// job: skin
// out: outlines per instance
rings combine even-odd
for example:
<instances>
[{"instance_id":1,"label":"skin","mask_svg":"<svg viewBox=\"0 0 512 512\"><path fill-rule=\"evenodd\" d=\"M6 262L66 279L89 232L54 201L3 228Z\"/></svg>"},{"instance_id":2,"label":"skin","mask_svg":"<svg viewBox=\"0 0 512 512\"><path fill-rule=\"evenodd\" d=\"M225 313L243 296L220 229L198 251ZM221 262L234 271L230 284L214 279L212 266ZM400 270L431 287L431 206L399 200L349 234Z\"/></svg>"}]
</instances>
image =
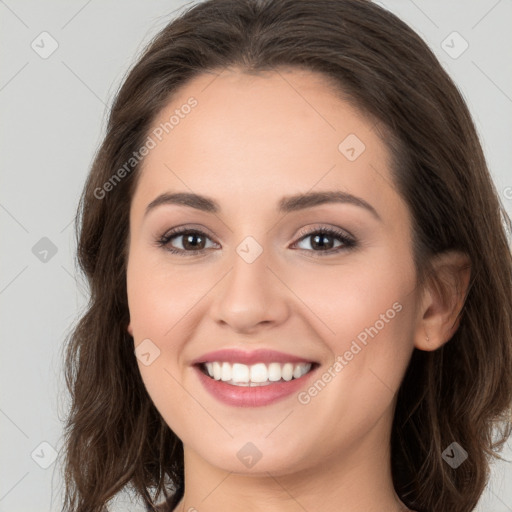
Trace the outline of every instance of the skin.
<instances>
[{"instance_id":1,"label":"skin","mask_svg":"<svg viewBox=\"0 0 512 512\"><path fill-rule=\"evenodd\" d=\"M217 75L203 74L188 83L154 120L154 128L166 120L193 95L199 104L146 156L131 206L127 279L130 319L129 331L136 347L148 337L161 354L148 366L138 362L143 381L157 409L184 444L186 496L174 510L207 512L231 510L258 511L391 512L407 510L395 494L391 479L389 438L398 389L414 347L432 351L448 340L458 327L455 318L463 302L454 291L450 300L442 300L433 287L419 288L412 256L410 211L392 184L388 149L377 133L374 123L336 96L319 74L294 70L248 75L232 68ZM236 347L247 350L270 348L320 362L320 377L364 330L371 326L397 302L402 308L307 405L299 402L295 394L268 406L251 408L230 406L217 401L201 385L190 361L211 350ZM282 196L312 191L343 190L368 201L378 213L380 220L360 206L338 203L324 204L284 215L276 210ZM176 255L155 243L168 230L184 224L206 232L206 249L202 254ZM311 237L300 237L302 227L314 234L320 225L341 228L357 239L357 247L322 256ZM146 206L162 192L192 192L214 198L222 208L217 215L182 205L160 205L144 216ZM263 253L251 264L240 257L235 248L249 235L262 247ZM365 150L352 162L337 147L351 133L365 143ZM253 443L263 456L251 469L244 466L236 454L247 442ZM460 255L450 254L438 261L439 273L463 260ZM468 276L447 272L447 281L464 290ZM183 251L184 236L178 236L168 243ZM343 242L329 238L337 247Z\"/></svg>"}]
</instances>

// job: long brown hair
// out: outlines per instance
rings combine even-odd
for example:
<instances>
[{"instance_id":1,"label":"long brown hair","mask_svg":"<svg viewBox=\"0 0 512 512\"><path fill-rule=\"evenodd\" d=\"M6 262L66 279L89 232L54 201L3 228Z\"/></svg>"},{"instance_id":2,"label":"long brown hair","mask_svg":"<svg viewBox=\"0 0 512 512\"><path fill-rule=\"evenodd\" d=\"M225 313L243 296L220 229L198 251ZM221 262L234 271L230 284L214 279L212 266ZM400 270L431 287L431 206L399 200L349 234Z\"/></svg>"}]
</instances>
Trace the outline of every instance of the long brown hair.
<instances>
[{"instance_id":1,"label":"long brown hair","mask_svg":"<svg viewBox=\"0 0 512 512\"><path fill-rule=\"evenodd\" d=\"M133 489L151 511L158 497L167 496L174 486L173 504L184 494L183 444L164 422L145 389L135 360L133 340L126 330L129 318L126 287L127 242L129 233L129 210L140 163L129 160L146 140L152 121L180 88L196 75L236 66L249 73L275 69L304 68L324 75L342 96L384 127L387 145L393 157L392 173L395 186L408 205L413 219L414 258L420 284L430 273L434 255L453 249L467 253L471 263L471 283L460 318L460 326L451 340L433 353L415 349L398 394L391 439L393 480L396 492L405 504L418 512L468 512L476 506L489 477L489 464L511 433L512 367L512 259L507 237L512 227L493 185L472 119L458 90L425 42L395 15L366 0L210 0L188 8L157 35L125 79L111 109L106 136L98 152L84 188L77 215L78 260L91 288L88 308L70 336L66 357L66 382L73 399L66 427L65 476L65 511L98 512L125 486ZM454 440L468 452L468 459L455 470L443 460L442 453ZM124 168L122 180L111 181Z\"/></svg>"}]
</instances>

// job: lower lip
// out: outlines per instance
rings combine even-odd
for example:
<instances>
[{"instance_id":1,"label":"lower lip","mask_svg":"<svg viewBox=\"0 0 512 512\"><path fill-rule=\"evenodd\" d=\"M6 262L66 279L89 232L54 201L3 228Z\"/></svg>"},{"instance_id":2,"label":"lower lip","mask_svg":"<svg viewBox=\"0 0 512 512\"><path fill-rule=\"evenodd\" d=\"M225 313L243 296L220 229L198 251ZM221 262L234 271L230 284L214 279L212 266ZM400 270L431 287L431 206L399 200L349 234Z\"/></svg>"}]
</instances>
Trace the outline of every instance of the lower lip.
<instances>
[{"instance_id":1,"label":"lower lip","mask_svg":"<svg viewBox=\"0 0 512 512\"><path fill-rule=\"evenodd\" d=\"M194 366L203 385L215 398L224 403L231 406L242 407L255 407L268 405L283 399L293 394L297 393L303 388L310 377L316 371L316 367L305 375L297 379L293 379L289 381L277 382L268 385L248 387L249 386L237 386L228 384L220 380L213 379L204 374L198 366Z\"/></svg>"}]
</instances>

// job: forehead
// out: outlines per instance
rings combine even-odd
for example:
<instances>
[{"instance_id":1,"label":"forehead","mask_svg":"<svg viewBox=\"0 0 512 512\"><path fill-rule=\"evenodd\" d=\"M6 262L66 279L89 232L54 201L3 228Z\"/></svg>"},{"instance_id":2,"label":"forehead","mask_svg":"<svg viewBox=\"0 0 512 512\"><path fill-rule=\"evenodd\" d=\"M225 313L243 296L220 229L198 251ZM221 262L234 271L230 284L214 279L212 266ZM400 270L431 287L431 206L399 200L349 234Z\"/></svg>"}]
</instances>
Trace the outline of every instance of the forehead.
<instances>
[{"instance_id":1,"label":"forehead","mask_svg":"<svg viewBox=\"0 0 512 512\"><path fill-rule=\"evenodd\" d=\"M142 197L145 201L166 190L192 191L219 198L219 202L228 201L262 206L276 202L281 196L316 189L337 189L360 195L377 208L397 199L389 172L390 159L387 148L374 129L375 124L337 94L322 75L302 70L272 71L254 75L235 70L225 70L201 74L185 85L156 117L149 132L156 145L144 159L134 201Z\"/></svg>"}]
</instances>

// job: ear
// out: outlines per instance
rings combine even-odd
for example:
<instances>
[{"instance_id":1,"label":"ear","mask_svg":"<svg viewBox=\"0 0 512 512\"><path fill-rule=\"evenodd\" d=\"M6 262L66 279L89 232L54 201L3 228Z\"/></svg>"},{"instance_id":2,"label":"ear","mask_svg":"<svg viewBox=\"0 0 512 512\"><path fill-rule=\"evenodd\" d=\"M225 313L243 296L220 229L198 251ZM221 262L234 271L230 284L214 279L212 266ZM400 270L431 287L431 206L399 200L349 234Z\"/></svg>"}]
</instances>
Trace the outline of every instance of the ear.
<instances>
[{"instance_id":1,"label":"ear","mask_svg":"<svg viewBox=\"0 0 512 512\"><path fill-rule=\"evenodd\" d=\"M449 251L436 256L433 261L433 274L429 276L425 284L418 314L418 319L414 339L414 346L420 350L431 351L436 350L451 339L459 327L460 321L460 315L467 295L471 272L471 265L469 257L465 254L457 251Z\"/></svg>"},{"instance_id":2,"label":"ear","mask_svg":"<svg viewBox=\"0 0 512 512\"><path fill-rule=\"evenodd\" d=\"M131 336L133 337L133 329L131 325L131 322L129 322L129 323L126 330L127 330L127 331L130 335Z\"/></svg>"}]
</instances>

